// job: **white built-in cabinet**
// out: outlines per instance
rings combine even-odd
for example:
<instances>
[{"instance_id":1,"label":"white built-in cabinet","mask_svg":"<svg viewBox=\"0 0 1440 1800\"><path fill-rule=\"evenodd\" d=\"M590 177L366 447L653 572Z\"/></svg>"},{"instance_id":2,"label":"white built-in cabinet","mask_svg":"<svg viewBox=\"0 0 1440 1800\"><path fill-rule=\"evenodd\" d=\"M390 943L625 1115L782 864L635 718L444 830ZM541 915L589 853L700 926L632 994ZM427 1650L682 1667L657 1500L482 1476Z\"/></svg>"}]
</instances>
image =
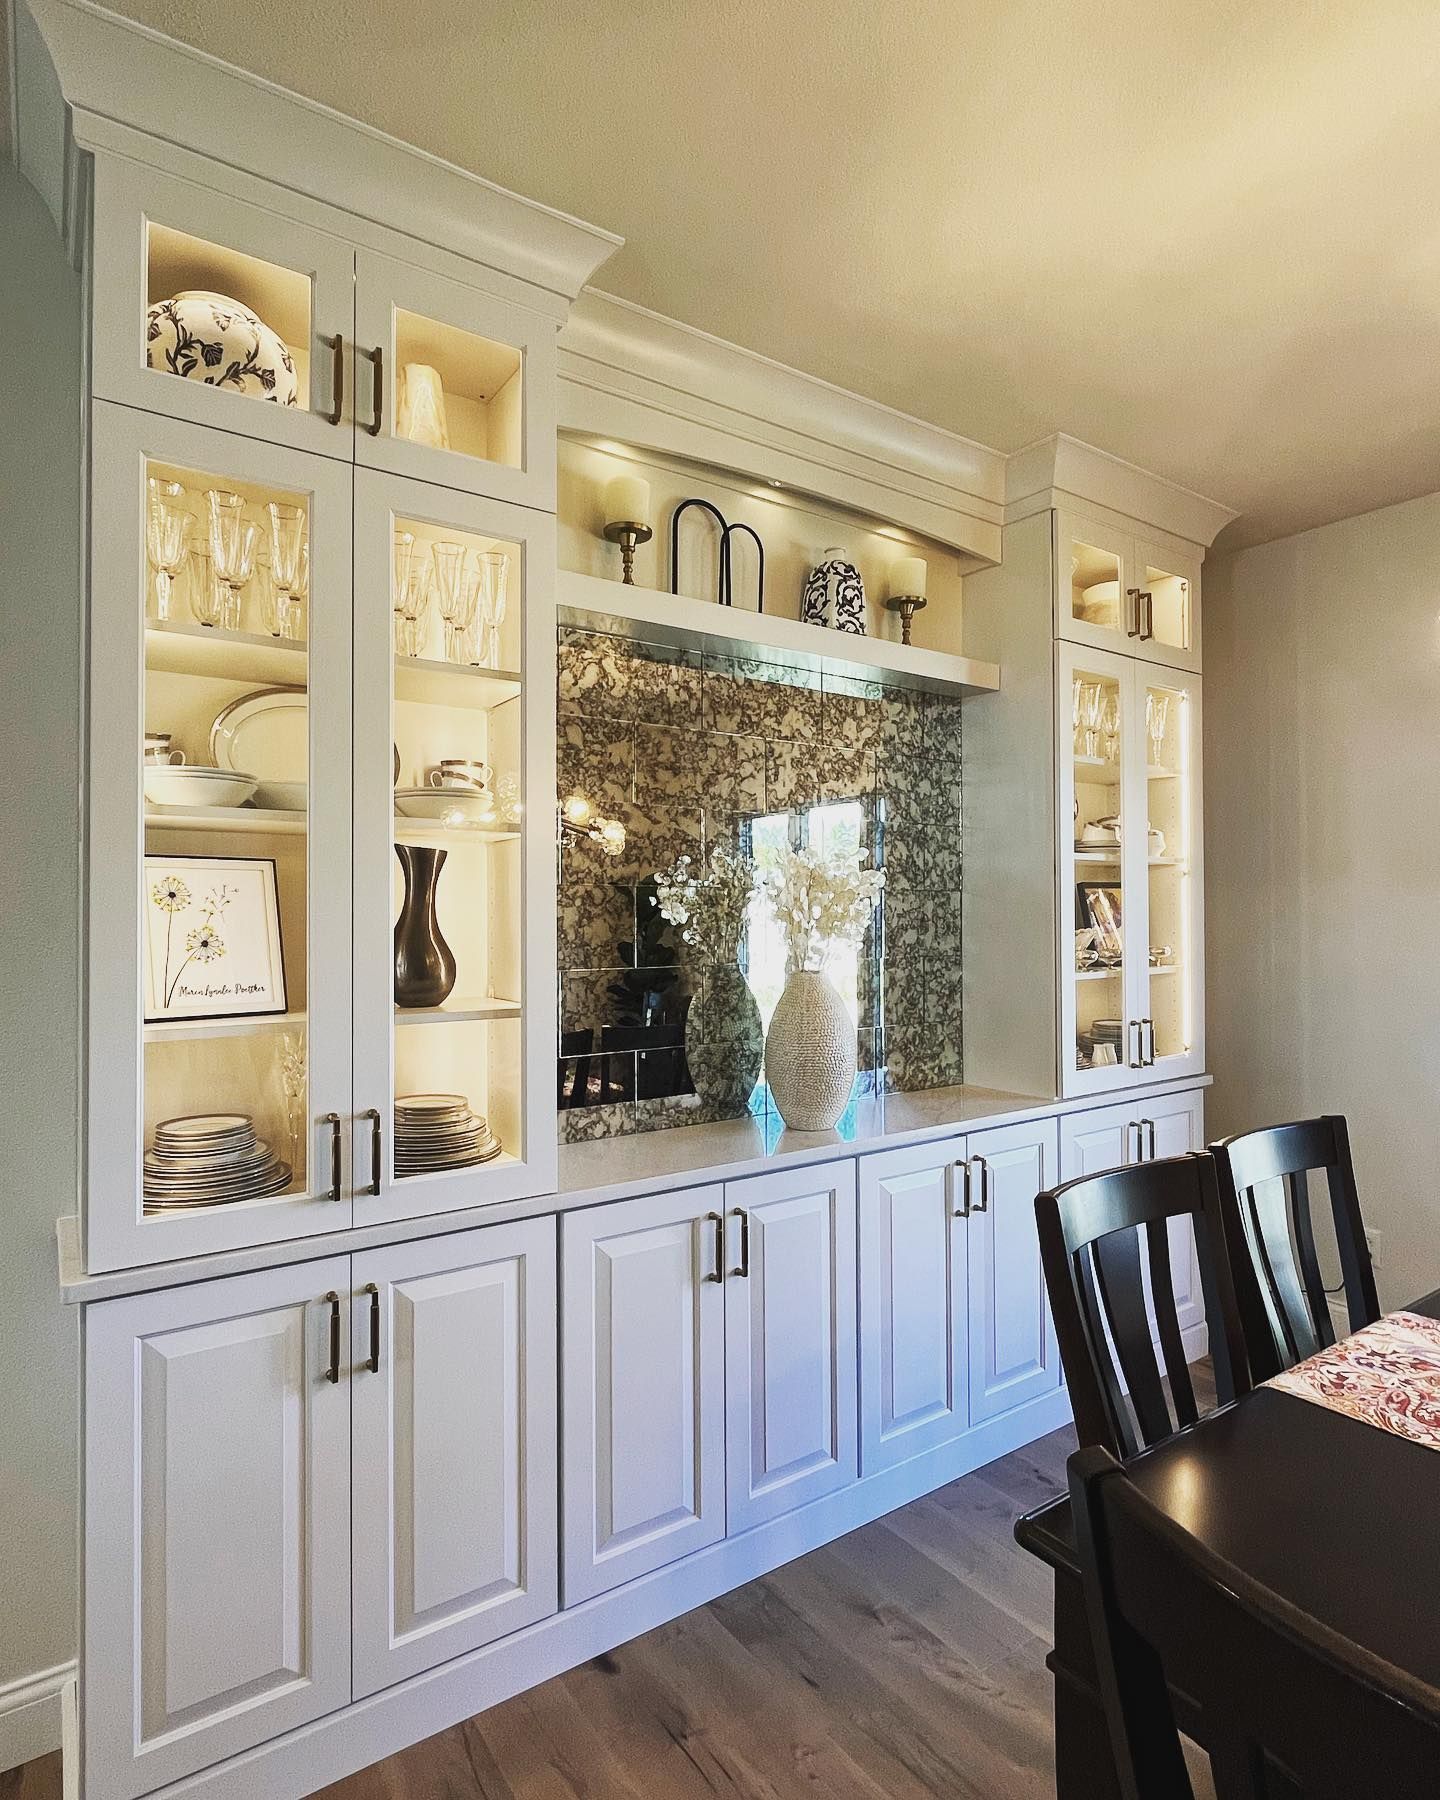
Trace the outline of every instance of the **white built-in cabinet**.
<instances>
[{"instance_id":1,"label":"white built-in cabinet","mask_svg":"<svg viewBox=\"0 0 1440 1800\"><path fill-rule=\"evenodd\" d=\"M1034 1217L1034 1195L1057 1180L1056 1123L1050 1118L862 1157L859 1163L860 1421L862 1472L867 1476L950 1442L991 1417L1060 1386L1059 1362L1043 1282Z\"/></svg>"},{"instance_id":2,"label":"white built-in cabinet","mask_svg":"<svg viewBox=\"0 0 1440 1800\"><path fill-rule=\"evenodd\" d=\"M1203 853L1201 775L1201 677L1113 653L1060 642L1056 651L1056 733L1059 746L1057 811L1059 1044L1063 1093L1081 1095L1199 1074L1204 1068L1203 967Z\"/></svg>"},{"instance_id":3,"label":"white built-in cabinet","mask_svg":"<svg viewBox=\"0 0 1440 1800\"><path fill-rule=\"evenodd\" d=\"M1094 649L1135 656L1175 669L1198 672L1201 666L1200 611L1200 559L1194 550L1173 542L1163 543L1110 524L1058 509L1054 514L1055 631L1058 638Z\"/></svg>"},{"instance_id":4,"label":"white built-in cabinet","mask_svg":"<svg viewBox=\"0 0 1440 1800\"><path fill-rule=\"evenodd\" d=\"M545 1218L108 1302L86 1309L84 1350L86 1412L84 1686L87 1800L129 1800L547 1616L557 1608L556 1283L554 1219Z\"/></svg>"}]
</instances>

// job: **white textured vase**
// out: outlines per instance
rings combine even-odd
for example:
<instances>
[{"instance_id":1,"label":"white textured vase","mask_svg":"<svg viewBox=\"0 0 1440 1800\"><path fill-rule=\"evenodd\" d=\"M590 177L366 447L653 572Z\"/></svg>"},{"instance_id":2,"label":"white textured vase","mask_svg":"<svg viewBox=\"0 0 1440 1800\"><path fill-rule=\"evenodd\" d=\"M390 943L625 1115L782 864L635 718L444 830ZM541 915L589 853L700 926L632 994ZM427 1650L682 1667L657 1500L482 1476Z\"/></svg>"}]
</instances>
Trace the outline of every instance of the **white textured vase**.
<instances>
[{"instance_id":1,"label":"white textured vase","mask_svg":"<svg viewBox=\"0 0 1440 1800\"><path fill-rule=\"evenodd\" d=\"M787 1127L802 1131L829 1130L848 1105L857 1069L856 1027L842 999L827 977L813 970L791 973L772 1017L765 1045L765 1073L772 1098Z\"/></svg>"}]
</instances>

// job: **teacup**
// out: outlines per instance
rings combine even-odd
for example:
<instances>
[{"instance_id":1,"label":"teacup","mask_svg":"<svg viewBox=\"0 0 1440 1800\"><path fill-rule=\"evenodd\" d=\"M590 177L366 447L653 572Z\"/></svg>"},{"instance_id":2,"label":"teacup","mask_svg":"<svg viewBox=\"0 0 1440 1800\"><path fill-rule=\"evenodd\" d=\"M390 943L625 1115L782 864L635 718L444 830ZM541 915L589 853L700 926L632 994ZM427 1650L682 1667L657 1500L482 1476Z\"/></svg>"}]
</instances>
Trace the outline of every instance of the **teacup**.
<instances>
[{"instance_id":1,"label":"teacup","mask_svg":"<svg viewBox=\"0 0 1440 1800\"><path fill-rule=\"evenodd\" d=\"M143 746L143 762L150 766L182 766L185 762L185 755L183 751L171 748L171 734L167 732L145 732Z\"/></svg>"},{"instance_id":2,"label":"teacup","mask_svg":"<svg viewBox=\"0 0 1440 1800\"><path fill-rule=\"evenodd\" d=\"M473 792L484 792L489 790L492 772L488 764L476 759L451 758L442 760L428 772L427 785L437 789L461 789Z\"/></svg>"}]
</instances>

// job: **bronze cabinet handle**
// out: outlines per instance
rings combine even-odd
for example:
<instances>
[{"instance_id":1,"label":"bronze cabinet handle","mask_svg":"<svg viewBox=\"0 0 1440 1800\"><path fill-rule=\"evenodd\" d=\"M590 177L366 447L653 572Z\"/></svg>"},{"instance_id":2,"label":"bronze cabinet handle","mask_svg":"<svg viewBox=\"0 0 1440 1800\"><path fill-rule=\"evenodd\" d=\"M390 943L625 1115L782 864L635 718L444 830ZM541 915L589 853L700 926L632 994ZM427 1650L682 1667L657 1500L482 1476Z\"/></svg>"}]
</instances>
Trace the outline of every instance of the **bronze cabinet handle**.
<instances>
[{"instance_id":1,"label":"bronze cabinet handle","mask_svg":"<svg viewBox=\"0 0 1440 1800\"><path fill-rule=\"evenodd\" d=\"M1135 1034L1135 1051L1130 1055L1128 1066L1133 1069L1138 1069L1144 1067L1143 1052L1143 1033L1140 1021L1136 1020L1127 1021L1127 1046L1128 1048L1131 1032Z\"/></svg>"},{"instance_id":2,"label":"bronze cabinet handle","mask_svg":"<svg viewBox=\"0 0 1440 1800\"><path fill-rule=\"evenodd\" d=\"M332 349L332 411L322 415L329 424L338 426L342 422L344 403L344 334L337 333L332 336L321 334L320 341Z\"/></svg>"},{"instance_id":3,"label":"bronze cabinet handle","mask_svg":"<svg viewBox=\"0 0 1440 1800\"><path fill-rule=\"evenodd\" d=\"M332 1384L338 1384L340 1373L340 1301L337 1291L331 1290L325 1294L324 1300L330 1307L329 1334L329 1364L325 1371L325 1379Z\"/></svg>"},{"instance_id":4,"label":"bronze cabinet handle","mask_svg":"<svg viewBox=\"0 0 1440 1800\"><path fill-rule=\"evenodd\" d=\"M370 1193L378 1197L382 1190L382 1119L380 1111L375 1108L370 1108L362 1115L371 1121L371 1168Z\"/></svg>"},{"instance_id":5,"label":"bronze cabinet handle","mask_svg":"<svg viewBox=\"0 0 1440 1800\"><path fill-rule=\"evenodd\" d=\"M1141 1032L1141 1051L1143 1066L1153 1066L1155 1059L1154 1019L1148 1017L1139 1021Z\"/></svg>"},{"instance_id":6,"label":"bronze cabinet handle","mask_svg":"<svg viewBox=\"0 0 1440 1800\"><path fill-rule=\"evenodd\" d=\"M373 372L372 405L372 420L364 428L371 437L378 437L381 432L383 420L384 390L383 346L377 346L373 349L361 352L372 362Z\"/></svg>"},{"instance_id":7,"label":"bronze cabinet handle","mask_svg":"<svg viewBox=\"0 0 1440 1800\"><path fill-rule=\"evenodd\" d=\"M978 1165L980 1173L980 1197L973 1207L973 1211L977 1213L988 1212L990 1199L990 1173L987 1159L982 1155L975 1155L970 1159L973 1165Z\"/></svg>"},{"instance_id":8,"label":"bronze cabinet handle","mask_svg":"<svg viewBox=\"0 0 1440 1800\"><path fill-rule=\"evenodd\" d=\"M1142 635L1140 628L1142 591L1137 588L1126 588L1126 637L1138 637ZM1128 603L1134 602L1133 606Z\"/></svg>"},{"instance_id":9,"label":"bronze cabinet handle","mask_svg":"<svg viewBox=\"0 0 1440 1800\"><path fill-rule=\"evenodd\" d=\"M714 1267L712 1272L706 1274L702 1279L708 1282L723 1283L725 1277L724 1266L724 1219L720 1213L712 1211L705 1214L705 1222L714 1225Z\"/></svg>"},{"instance_id":10,"label":"bronze cabinet handle","mask_svg":"<svg viewBox=\"0 0 1440 1800\"><path fill-rule=\"evenodd\" d=\"M331 1175L330 1200L337 1202L342 1201L342 1124L339 1114L333 1111L323 1115L322 1122L330 1127L331 1137Z\"/></svg>"},{"instance_id":11,"label":"bronze cabinet handle","mask_svg":"<svg viewBox=\"0 0 1440 1800\"><path fill-rule=\"evenodd\" d=\"M1141 591L1140 598L1143 610L1143 627L1139 634L1142 640L1153 640L1153 594L1149 591Z\"/></svg>"},{"instance_id":12,"label":"bronze cabinet handle","mask_svg":"<svg viewBox=\"0 0 1440 1800\"><path fill-rule=\"evenodd\" d=\"M1138 1121L1132 1120L1126 1122L1126 1140L1125 1155L1127 1163L1138 1163L1143 1161L1143 1134ZM1132 1131L1136 1134L1135 1148L1132 1154L1130 1135Z\"/></svg>"},{"instance_id":13,"label":"bronze cabinet handle","mask_svg":"<svg viewBox=\"0 0 1440 1800\"><path fill-rule=\"evenodd\" d=\"M962 1197L961 1204L953 1210L953 1216L959 1218L969 1218L971 1211L971 1165L969 1159L956 1159L953 1164L953 1169L962 1172Z\"/></svg>"},{"instance_id":14,"label":"bronze cabinet handle","mask_svg":"<svg viewBox=\"0 0 1440 1800\"><path fill-rule=\"evenodd\" d=\"M1148 1144L1146 1159L1152 1161L1156 1159L1156 1132L1155 1123L1152 1119L1144 1118L1138 1122L1140 1126L1147 1128Z\"/></svg>"},{"instance_id":15,"label":"bronze cabinet handle","mask_svg":"<svg viewBox=\"0 0 1440 1800\"><path fill-rule=\"evenodd\" d=\"M374 1282L366 1284L364 1291L369 1297L369 1353L366 1365L372 1372L379 1372L380 1364L380 1351L381 1313L379 1288Z\"/></svg>"},{"instance_id":16,"label":"bronze cabinet handle","mask_svg":"<svg viewBox=\"0 0 1440 1800\"><path fill-rule=\"evenodd\" d=\"M740 1262L731 1272L735 1277L748 1278L750 1271L750 1239L748 1214L744 1208L738 1208L734 1210L740 1222Z\"/></svg>"}]
</instances>

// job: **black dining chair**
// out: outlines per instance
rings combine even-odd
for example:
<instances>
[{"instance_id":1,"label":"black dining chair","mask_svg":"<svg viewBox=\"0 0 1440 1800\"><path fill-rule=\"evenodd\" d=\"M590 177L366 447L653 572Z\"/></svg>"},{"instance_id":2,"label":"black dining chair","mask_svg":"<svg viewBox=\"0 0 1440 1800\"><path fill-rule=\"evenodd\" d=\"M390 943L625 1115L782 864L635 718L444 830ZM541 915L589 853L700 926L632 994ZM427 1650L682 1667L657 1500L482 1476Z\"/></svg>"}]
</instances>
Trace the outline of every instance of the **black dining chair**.
<instances>
[{"instance_id":1,"label":"black dining chair","mask_svg":"<svg viewBox=\"0 0 1440 1800\"><path fill-rule=\"evenodd\" d=\"M1179 1217L1191 1220L1204 1296L1216 1389L1222 1404L1249 1390L1249 1375L1221 1229L1214 1164L1208 1155L1189 1154L1078 1178L1037 1196L1035 1207L1044 1274L1080 1445L1101 1444L1122 1458L1163 1440L1199 1416L1185 1354L1170 1265L1168 1222ZM1156 1357L1141 1262L1147 1270L1160 1357Z\"/></svg>"},{"instance_id":2,"label":"black dining chair","mask_svg":"<svg viewBox=\"0 0 1440 1800\"><path fill-rule=\"evenodd\" d=\"M1234 1135L1212 1146L1238 1307L1254 1380L1265 1380L1333 1342L1335 1336L1317 1257L1309 1176L1324 1171L1352 1332L1380 1318L1380 1306L1355 1183L1346 1120L1341 1116L1327 1116Z\"/></svg>"},{"instance_id":3,"label":"black dining chair","mask_svg":"<svg viewBox=\"0 0 1440 1800\"><path fill-rule=\"evenodd\" d=\"M1072 1512L1097 1672L1123 1800L1194 1800L1173 1709L1176 1693L1198 1706L1217 1800L1431 1800L1440 1790L1440 1693L1334 1632L1208 1549L1149 1501L1105 1448L1093 1446L1073 1454L1068 1464Z\"/></svg>"}]
</instances>

